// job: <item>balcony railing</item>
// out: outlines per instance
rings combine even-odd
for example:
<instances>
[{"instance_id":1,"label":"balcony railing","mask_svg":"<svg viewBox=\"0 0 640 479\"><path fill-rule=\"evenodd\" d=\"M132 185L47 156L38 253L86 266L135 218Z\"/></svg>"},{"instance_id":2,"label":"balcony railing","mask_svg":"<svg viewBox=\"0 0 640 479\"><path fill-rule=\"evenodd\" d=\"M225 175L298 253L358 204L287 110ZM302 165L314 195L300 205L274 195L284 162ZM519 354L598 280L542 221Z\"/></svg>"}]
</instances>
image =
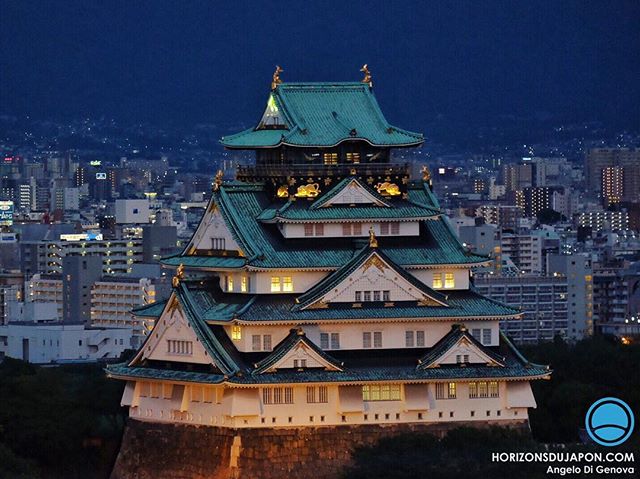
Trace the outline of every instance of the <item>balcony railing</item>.
<instances>
[{"instance_id":1,"label":"balcony railing","mask_svg":"<svg viewBox=\"0 0 640 479\"><path fill-rule=\"evenodd\" d=\"M292 164L280 164L238 165L236 175L239 180L266 177L307 176L341 176L348 175L355 170L356 174L369 176L378 175L410 175L411 167L409 163L373 163L341 164L301 163L296 163Z\"/></svg>"}]
</instances>

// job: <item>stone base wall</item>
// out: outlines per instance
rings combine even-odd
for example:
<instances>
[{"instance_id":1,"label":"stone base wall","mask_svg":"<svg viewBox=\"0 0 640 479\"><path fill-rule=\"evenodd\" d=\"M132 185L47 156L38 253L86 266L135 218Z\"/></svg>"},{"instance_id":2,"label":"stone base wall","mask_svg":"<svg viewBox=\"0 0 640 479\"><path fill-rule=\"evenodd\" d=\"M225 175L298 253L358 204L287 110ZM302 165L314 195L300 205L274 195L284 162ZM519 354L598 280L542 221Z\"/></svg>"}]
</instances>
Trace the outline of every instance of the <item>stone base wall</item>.
<instances>
[{"instance_id":1,"label":"stone base wall","mask_svg":"<svg viewBox=\"0 0 640 479\"><path fill-rule=\"evenodd\" d=\"M528 421L501 421L493 423L465 422L430 424L408 424L331 426L310 428L242 429L147 422L129 419L111 479L236 479L240 478L261 479L337 479L343 467L350 463L352 450L357 446L372 445L382 438L409 432L427 432L441 436L454 427L468 426L478 428L497 425L528 429Z\"/></svg>"}]
</instances>

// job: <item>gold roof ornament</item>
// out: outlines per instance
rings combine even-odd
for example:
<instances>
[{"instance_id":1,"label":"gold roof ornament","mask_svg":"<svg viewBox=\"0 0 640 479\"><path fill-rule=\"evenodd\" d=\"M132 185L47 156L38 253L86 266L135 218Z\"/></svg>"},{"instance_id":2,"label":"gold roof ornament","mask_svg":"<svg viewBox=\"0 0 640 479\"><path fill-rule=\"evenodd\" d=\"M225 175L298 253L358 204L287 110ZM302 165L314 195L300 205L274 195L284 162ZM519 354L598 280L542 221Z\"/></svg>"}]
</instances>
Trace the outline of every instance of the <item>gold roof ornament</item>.
<instances>
[{"instance_id":1,"label":"gold roof ornament","mask_svg":"<svg viewBox=\"0 0 640 479\"><path fill-rule=\"evenodd\" d=\"M371 88L372 86L372 77L367 64L364 64L360 70L360 72L364 72L364 78L360 81L363 83L367 83Z\"/></svg>"},{"instance_id":2,"label":"gold roof ornament","mask_svg":"<svg viewBox=\"0 0 640 479\"><path fill-rule=\"evenodd\" d=\"M217 191L222 183L223 177L223 172L222 170L218 170L215 176L213 187L213 191Z\"/></svg>"},{"instance_id":3,"label":"gold roof ornament","mask_svg":"<svg viewBox=\"0 0 640 479\"><path fill-rule=\"evenodd\" d=\"M378 246L378 242L376 237L375 234L373 226L371 226L369 230L369 246L373 248L377 248Z\"/></svg>"},{"instance_id":4,"label":"gold roof ornament","mask_svg":"<svg viewBox=\"0 0 640 479\"><path fill-rule=\"evenodd\" d=\"M282 83L282 80L280 79L280 75L284 70L278 65L276 65L276 68L273 74L273 76L271 86L271 90L275 90L277 88L278 84Z\"/></svg>"},{"instance_id":5,"label":"gold roof ornament","mask_svg":"<svg viewBox=\"0 0 640 479\"><path fill-rule=\"evenodd\" d=\"M279 187L277 191L277 197L280 198L288 198L289 196L288 186L287 185L283 185Z\"/></svg>"},{"instance_id":6,"label":"gold roof ornament","mask_svg":"<svg viewBox=\"0 0 640 479\"><path fill-rule=\"evenodd\" d=\"M182 263L176 268L176 273L172 279L172 285L175 289L179 286L180 282L184 277L184 266Z\"/></svg>"},{"instance_id":7,"label":"gold roof ornament","mask_svg":"<svg viewBox=\"0 0 640 479\"><path fill-rule=\"evenodd\" d=\"M312 183L314 184L302 185L297 188L297 192L295 193L295 197L302 198L314 198L318 196L320 192L319 183Z\"/></svg>"},{"instance_id":8,"label":"gold roof ornament","mask_svg":"<svg viewBox=\"0 0 640 479\"><path fill-rule=\"evenodd\" d=\"M424 164L421 170L423 179L423 181L430 181L431 179L431 174L429 168L425 165Z\"/></svg>"},{"instance_id":9,"label":"gold roof ornament","mask_svg":"<svg viewBox=\"0 0 640 479\"><path fill-rule=\"evenodd\" d=\"M384 182L379 182L375 187L379 194L386 196L397 196L401 194L400 190L397 184L386 181Z\"/></svg>"}]
</instances>

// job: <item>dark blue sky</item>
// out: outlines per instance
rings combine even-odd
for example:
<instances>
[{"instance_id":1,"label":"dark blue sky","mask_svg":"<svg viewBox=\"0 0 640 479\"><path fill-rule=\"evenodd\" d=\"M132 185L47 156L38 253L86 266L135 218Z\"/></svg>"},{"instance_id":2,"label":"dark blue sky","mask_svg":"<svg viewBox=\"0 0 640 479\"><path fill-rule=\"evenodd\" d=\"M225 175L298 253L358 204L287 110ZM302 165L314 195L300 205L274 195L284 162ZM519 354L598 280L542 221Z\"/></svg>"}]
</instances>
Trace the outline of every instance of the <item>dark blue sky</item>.
<instances>
[{"instance_id":1,"label":"dark blue sky","mask_svg":"<svg viewBox=\"0 0 640 479\"><path fill-rule=\"evenodd\" d=\"M176 122L182 124L204 122L230 126L259 119L275 63L284 66L284 81L359 80L361 64L370 64L377 96L391 121L416 130L440 114L475 121L499 114L532 115L545 112L572 120L600 119L620 126L637 127L640 122L640 1L440 1L436 2L366 1L238 1L176 2L106 1L56 2L0 0L0 112L46 118L103 115L126 121Z\"/></svg>"}]
</instances>

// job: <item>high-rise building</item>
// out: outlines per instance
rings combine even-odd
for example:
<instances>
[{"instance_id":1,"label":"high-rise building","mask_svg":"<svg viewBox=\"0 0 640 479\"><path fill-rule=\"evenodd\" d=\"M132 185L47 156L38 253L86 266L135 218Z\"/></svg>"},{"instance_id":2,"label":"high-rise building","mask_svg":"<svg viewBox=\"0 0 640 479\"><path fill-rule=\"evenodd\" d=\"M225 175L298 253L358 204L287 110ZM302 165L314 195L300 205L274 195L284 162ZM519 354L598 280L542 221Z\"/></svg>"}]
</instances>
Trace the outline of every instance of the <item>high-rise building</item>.
<instances>
[{"instance_id":1,"label":"high-rise building","mask_svg":"<svg viewBox=\"0 0 640 479\"><path fill-rule=\"evenodd\" d=\"M98 256L72 256L70 255L63 258L62 276L63 280L63 322L72 324L75 323L83 323L86 325L91 325L91 289L93 285L102 275L102 259Z\"/></svg>"},{"instance_id":2,"label":"high-rise building","mask_svg":"<svg viewBox=\"0 0 640 479\"><path fill-rule=\"evenodd\" d=\"M585 175L588 191L594 195L610 195L616 198L621 195L623 202L640 202L640 156L640 148L631 149L625 148L595 148L587 151L585 158ZM611 189L607 191L602 188L606 186Z\"/></svg>"},{"instance_id":3,"label":"high-rise building","mask_svg":"<svg viewBox=\"0 0 640 479\"><path fill-rule=\"evenodd\" d=\"M616 204L622 201L624 193L624 167L618 166L605 166L601 171L602 182L601 189L601 193L604 207L607 207L612 204Z\"/></svg>"}]
</instances>

